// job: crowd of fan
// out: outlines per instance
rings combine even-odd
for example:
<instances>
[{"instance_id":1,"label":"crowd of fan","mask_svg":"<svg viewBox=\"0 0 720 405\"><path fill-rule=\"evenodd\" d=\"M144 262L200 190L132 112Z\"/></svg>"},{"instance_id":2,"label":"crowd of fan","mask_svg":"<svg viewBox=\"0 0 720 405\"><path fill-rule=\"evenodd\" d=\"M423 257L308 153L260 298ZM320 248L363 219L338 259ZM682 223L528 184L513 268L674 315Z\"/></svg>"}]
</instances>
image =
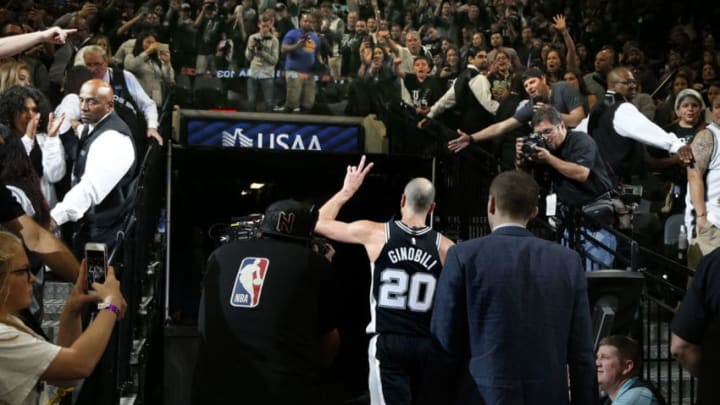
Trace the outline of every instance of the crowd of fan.
<instances>
[{"instance_id":1,"label":"crowd of fan","mask_svg":"<svg viewBox=\"0 0 720 405\"><path fill-rule=\"evenodd\" d=\"M433 114L432 108L466 68L466 62L479 51L487 54L487 63L478 66L490 83L492 100L498 107L492 120L499 121L508 116L508 105L517 106L517 100L527 98L521 75L531 67L541 68L548 86L566 80L581 93L584 115L605 95L608 73L616 66L628 66L637 80L637 93L631 101L652 121L686 140L713 120L708 107L720 92L717 75L720 58L711 21L719 9L681 2L559 1L492 0L484 2L351 0L346 4L335 1L293 0L286 4L274 0L130 1L112 0L100 2L12 1L0 10L0 35L7 36L59 26L76 30L62 46L44 42L0 63L0 120L10 131L39 141L25 143L46 200L26 191L41 221L50 220L47 212L57 200L52 184L61 180L59 159L49 164L48 156L56 155L55 142L44 142L58 134L69 134L79 126L79 110L73 106L79 86L90 77L108 80L121 101L127 99L128 114L116 107L134 131L157 137L158 113L164 105L187 102L178 98L179 88L190 88L208 78L215 91L222 91L221 104L192 104L196 107L232 107L245 110L328 113L333 102L341 103L343 114L362 116L377 114L396 140L418 133L409 128L427 116L457 130L458 109ZM677 160L661 151L640 147L632 171L621 176L648 183L646 198L657 203L654 209L662 215L680 212L686 185ZM502 154L515 148L500 141L489 147L505 168L514 166L512 151L504 163ZM40 114L38 123L22 114L26 98L31 98ZM66 115L60 128L53 127L48 112ZM428 151L407 146L417 142L405 139L394 151ZM125 87L114 75L124 69ZM398 112L409 115L398 123ZM24 92L13 86L32 86Z\"/></svg>"}]
</instances>

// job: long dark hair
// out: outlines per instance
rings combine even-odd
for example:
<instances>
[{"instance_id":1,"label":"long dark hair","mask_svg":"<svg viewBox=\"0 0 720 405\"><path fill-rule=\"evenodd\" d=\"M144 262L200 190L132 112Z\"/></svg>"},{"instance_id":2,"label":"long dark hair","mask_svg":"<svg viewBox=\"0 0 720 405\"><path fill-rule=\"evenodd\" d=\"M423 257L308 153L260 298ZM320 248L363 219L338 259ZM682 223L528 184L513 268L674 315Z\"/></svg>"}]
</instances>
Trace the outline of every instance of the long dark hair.
<instances>
[{"instance_id":1,"label":"long dark hair","mask_svg":"<svg viewBox=\"0 0 720 405\"><path fill-rule=\"evenodd\" d=\"M0 124L0 133L4 139L4 143L0 148L0 180L4 181L7 185L15 186L23 191L31 202L35 212L35 218L38 223L47 228L50 223L50 211L48 203L42 193L40 185L40 180L34 169L31 161L25 150L20 137L12 136L8 136L8 128Z\"/></svg>"},{"instance_id":2,"label":"long dark hair","mask_svg":"<svg viewBox=\"0 0 720 405\"><path fill-rule=\"evenodd\" d=\"M47 126L50 109L49 102L42 92L36 88L31 86L12 86L4 92L0 98L0 123L8 127L10 134L22 137L25 133L18 133L15 127L15 118L20 112L24 111L25 105L25 100L29 98L33 99L37 106L38 112L41 114L38 126L38 132L43 132Z\"/></svg>"},{"instance_id":3,"label":"long dark hair","mask_svg":"<svg viewBox=\"0 0 720 405\"><path fill-rule=\"evenodd\" d=\"M136 56L140 55L143 51L143 42L147 37L152 36L157 40L157 35L154 31L148 30L142 32L137 36L135 44L133 48L133 55ZM149 61L156 64L160 65L160 61L158 56L158 52L154 52L153 54L149 56Z\"/></svg>"}]
</instances>

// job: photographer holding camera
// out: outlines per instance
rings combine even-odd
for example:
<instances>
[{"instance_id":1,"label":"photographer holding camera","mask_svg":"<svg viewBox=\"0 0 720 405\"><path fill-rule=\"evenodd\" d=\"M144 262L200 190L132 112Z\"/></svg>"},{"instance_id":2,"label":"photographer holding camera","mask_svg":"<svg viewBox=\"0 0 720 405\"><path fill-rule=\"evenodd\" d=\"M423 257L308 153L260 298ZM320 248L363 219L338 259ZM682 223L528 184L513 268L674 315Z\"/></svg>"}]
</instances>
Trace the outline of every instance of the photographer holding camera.
<instances>
[{"instance_id":1,"label":"photographer holding camera","mask_svg":"<svg viewBox=\"0 0 720 405\"><path fill-rule=\"evenodd\" d=\"M614 220L610 196L612 184L605 165L595 142L590 136L583 132L568 130L557 110L550 106L536 109L532 119L533 135L523 138L517 138L516 145L517 167L528 168L530 164L541 163L550 167L551 193L557 194L557 200L564 209L558 210L561 216L571 214L574 210L581 209L589 215L601 226L611 226ZM598 263L610 269L613 263L613 255L603 249L592 248L586 241L583 245L585 253ZM600 228L590 234L593 238L598 240L613 250L617 242L613 235Z\"/></svg>"},{"instance_id":2,"label":"photographer holding camera","mask_svg":"<svg viewBox=\"0 0 720 405\"><path fill-rule=\"evenodd\" d=\"M248 103L251 108L256 105L256 96L258 92L258 86L262 90L264 105L263 111L271 111L274 106L274 78L275 70L279 57L279 41L271 32L272 21L266 16L261 16L258 25L259 31L249 37L245 53L246 59L250 61L249 68L247 86L247 91Z\"/></svg>"}]
</instances>

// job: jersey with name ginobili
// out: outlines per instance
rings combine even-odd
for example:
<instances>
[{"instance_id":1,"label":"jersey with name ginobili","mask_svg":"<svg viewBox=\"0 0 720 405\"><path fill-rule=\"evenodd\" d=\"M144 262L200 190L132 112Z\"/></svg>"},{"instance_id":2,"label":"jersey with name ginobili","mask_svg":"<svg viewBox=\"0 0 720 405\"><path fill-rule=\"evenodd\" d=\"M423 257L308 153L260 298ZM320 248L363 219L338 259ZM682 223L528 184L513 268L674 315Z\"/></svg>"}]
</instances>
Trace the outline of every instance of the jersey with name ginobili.
<instances>
[{"instance_id":1,"label":"jersey with name ginobili","mask_svg":"<svg viewBox=\"0 0 720 405\"><path fill-rule=\"evenodd\" d=\"M371 263L371 286L370 309L371 319L366 331L370 333L387 333L424 336L430 336L430 322L435 291L442 265L439 254L440 234L429 227L411 228L399 221L392 221L385 224L386 240L382 250L375 262Z\"/></svg>"}]
</instances>

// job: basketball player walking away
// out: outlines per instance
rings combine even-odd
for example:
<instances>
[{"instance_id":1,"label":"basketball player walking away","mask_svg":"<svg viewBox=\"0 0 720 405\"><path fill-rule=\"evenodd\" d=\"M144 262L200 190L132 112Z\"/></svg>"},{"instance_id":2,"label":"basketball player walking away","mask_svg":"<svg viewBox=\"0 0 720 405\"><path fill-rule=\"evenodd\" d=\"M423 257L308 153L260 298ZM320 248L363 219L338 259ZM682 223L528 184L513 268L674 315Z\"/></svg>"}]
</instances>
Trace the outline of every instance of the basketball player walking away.
<instances>
[{"instance_id":1,"label":"basketball player walking away","mask_svg":"<svg viewBox=\"0 0 720 405\"><path fill-rule=\"evenodd\" d=\"M364 155L357 166L348 166L343 187L320 208L318 221L315 229L316 233L338 241L364 245L369 258L372 278L370 304L371 320L366 330L371 337L369 345L369 390L372 405L414 404L431 397L436 386L430 379L424 378L432 365L436 352L430 333L430 322L436 285L447 251L453 244L451 240L426 225L427 216L433 211L435 191L433 184L427 178L414 178L407 183L400 201L401 219L382 223L364 220L347 223L335 220L339 211L361 186L366 175L373 166L372 162L366 165Z\"/></svg>"}]
</instances>

